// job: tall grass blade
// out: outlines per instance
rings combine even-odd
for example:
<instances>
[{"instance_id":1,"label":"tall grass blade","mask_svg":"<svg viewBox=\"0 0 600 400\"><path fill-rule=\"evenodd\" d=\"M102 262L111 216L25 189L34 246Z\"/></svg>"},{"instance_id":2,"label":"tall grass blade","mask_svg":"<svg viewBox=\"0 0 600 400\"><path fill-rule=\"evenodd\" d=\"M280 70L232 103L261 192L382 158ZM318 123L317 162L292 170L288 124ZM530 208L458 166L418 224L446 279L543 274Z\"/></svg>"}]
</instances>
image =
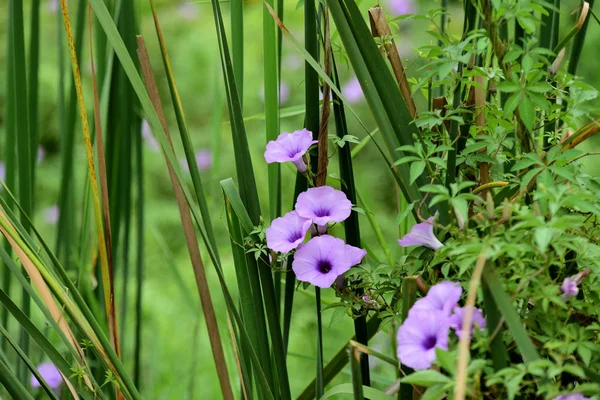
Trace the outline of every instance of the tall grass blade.
<instances>
[{"instance_id":1,"label":"tall grass blade","mask_svg":"<svg viewBox=\"0 0 600 400\"><path fill-rule=\"evenodd\" d=\"M0 382L2 385L13 398L21 400L33 400L33 397L29 394L25 388L9 368L5 362L5 361L0 359ZM3 353L0 349L0 353L4 354Z\"/></svg>"},{"instance_id":2,"label":"tall grass blade","mask_svg":"<svg viewBox=\"0 0 600 400\"><path fill-rule=\"evenodd\" d=\"M234 399L229 378L225 358L219 333L218 326L205 272L190 211L180 183L174 173L171 163L167 162L168 167L179 210L187 245L197 284L208 332L223 398L228 399ZM163 130L170 142L170 135L150 62L149 57L143 37L138 36L138 55L150 98L161 121Z\"/></svg>"},{"instance_id":3,"label":"tall grass blade","mask_svg":"<svg viewBox=\"0 0 600 400\"><path fill-rule=\"evenodd\" d=\"M487 323L489 324L491 335L494 335L490 343L490 347L492 362L492 364L495 370L499 370L508 366L508 352L503 339L504 328L502 318L485 280L484 279L482 286L484 305L484 309Z\"/></svg>"}]
</instances>

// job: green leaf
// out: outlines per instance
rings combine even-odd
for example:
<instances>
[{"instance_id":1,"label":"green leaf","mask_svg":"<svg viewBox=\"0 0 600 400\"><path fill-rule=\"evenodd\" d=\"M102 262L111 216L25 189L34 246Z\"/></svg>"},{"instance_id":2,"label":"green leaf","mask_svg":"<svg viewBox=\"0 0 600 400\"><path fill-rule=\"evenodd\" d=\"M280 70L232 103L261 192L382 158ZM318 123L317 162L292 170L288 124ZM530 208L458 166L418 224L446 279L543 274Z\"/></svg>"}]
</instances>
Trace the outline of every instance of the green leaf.
<instances>
[{"instance_id":1,"label":"green leaf","mask_svg":"<svg viewBox=\"0 0 600 400\"><path fill-rule=\"evenodd\" d=\"M555 230L553 228L545 226L541 226L536 228L534 234L535 241L539 248L541 253L545 253L547 249L549 244L553 240Z\"/></svg>"},{"instance_id":2,"label":"green leaf","mask_svg":"<svg viewBox=\"0 0 600 400\"><path fill-rule=\"evenodd\" d=\"M428 387L437 384L443 384L448 383L452 381L448 376L444 375L437 371L433 370L421 370L413 373L401 379L401 383L407 383L420 386Z\"/></svg>"},{"instance_id":3,"label":"green leaf","mask_svg":"<svg viewBox=\"0 0 600 400\"><path fill-rule=\"evenodd\" d=\"M534 126L535 110L533 104L527 95L522 95L520 101L518 105L519 114L526 128L530 131L532 131Z\"/></svg>"},{"instance_id":4,"label":"green leaf","mask_svg":"<svg viewBox=\"0 0 600 400\"><path fill-rule=\"evenodd\" d=\"M410 166L410 185L412 185L424 171L426 164L427 163L423 160L413 162Z\"/></svg>"}]
</instances>

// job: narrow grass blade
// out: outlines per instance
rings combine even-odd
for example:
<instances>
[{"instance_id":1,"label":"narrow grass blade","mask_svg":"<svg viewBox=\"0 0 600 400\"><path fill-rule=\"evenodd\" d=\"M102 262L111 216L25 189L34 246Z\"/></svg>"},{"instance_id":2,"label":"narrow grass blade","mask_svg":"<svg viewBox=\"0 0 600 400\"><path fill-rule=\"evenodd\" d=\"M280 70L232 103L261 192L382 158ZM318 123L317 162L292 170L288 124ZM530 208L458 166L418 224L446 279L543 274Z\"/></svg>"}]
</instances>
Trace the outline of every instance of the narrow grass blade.
<instances>
[{"instance_id":1,"label":"narrow grass blade","mask_svg":"<svg viewBox=\"0 0 600 400\"><path fill-rule=\"evenodd\" d=\"M515 310L510 297L503 289L498 277L490 265L489 266L483 270L483 278L498 308L504 317L508 328L512 335L523 357L525 362L541 359L527 332L522 325L518 314Z\"/></svg>"},{"instance_id":2,"label":"narrow grass blade","mask_svg":"<svg viewBox=\"0 0 600 400\"><path fill-rule=\"evenodd\" d=\"M21 400L33 400L33 398L27 391L8 367L3 360L0 360L0 382L2 385L13 398Z\"/></svg>"},{"instance_id":3,"label":"narrow grass blade","mask_svg":"<svg viewBox=\"0 0 600 400\"><path fill-rule=\"evenodd\" d=\"M244 8L244 0L230 0L231 14L231 26L232 48L232 57L235 80L238 86L240 101L243 110L244 64L244 20L243 16Z\"/></svg>"},{"instance_id":4,"label":"narrow grass blade","mask_svg":"<svg viewBox=\"0 0 600 400\"><path fill-rule=\"evenodd\" d=\"M323 364L323 356L322 333L322 326L321 303L321 297L320 288L315 287L316 310L317 320L317 344L316 367L316 380L315 389L317 398L323 397L324 391Z\"/></svg>"},{"instance_id":5,"label":"narrow grass blade","mask_svg":"<svg viewBox=\"0 0 600 400\"><path fill-rule=\"evenodd\" d=\"M348 395L353 394L355 390L353 384L348 383L344 383L336 386L327 391L324 396L323 396L317 400L337 399L341 395L347 394ZM393 398L380 391L367 386L363 386L362 388L364 395L367 398L373 400L392 400Z\"/></svg>"},{"instance_id":6,"label":"narrow grass blade","mask_svg":"<svg viewBox=\"0 0 600 400\"><path fill-rule=\"evenodd\" d=\"M504 325L498 309L490 291L485 281L484 280L482 286L484 305L484 313L486 317L486 321L493 336L490 343L490 348L493 367L497 371L508 366L508 352L503 340L504 332Z\"/></svg>"},{"instance_id":7,"label":"narrow grass blade","mask_svg":"<svg viewBox=\"0 0 600 400\"><path fill-rule=\"evenodd\" d=\"M356 348L349 344L348 349L350 360L352 374L353 394L355 400L364 400L364 395L362 382L360 362L361 358L361 354Z\"/></svg>"}]
</instances>

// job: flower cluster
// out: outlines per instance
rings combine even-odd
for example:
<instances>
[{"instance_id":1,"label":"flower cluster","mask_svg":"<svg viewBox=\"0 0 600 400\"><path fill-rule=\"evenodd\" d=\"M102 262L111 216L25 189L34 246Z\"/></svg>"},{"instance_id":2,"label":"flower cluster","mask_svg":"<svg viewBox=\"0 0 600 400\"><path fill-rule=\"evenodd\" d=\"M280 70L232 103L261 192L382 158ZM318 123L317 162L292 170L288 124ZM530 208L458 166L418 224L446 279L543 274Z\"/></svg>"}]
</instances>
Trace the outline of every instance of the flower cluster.
<instances>
[{"instance_id":1,"label":"flower cluster","mask_svg":"<svg viewBox=\"0 0 600 400\"><path fill-rule=\"evenodd\" d=\"M342 240L327 234L328 223L335 223L344 221L350 215L352 205L344 193L329 186L322 186L309 189L299 195L294 210L279 218L273 220L271 226L266 229L267 248L277 252L286 253L296 250L292 268L298 280L308 282L320 288L330 287L337 278L354 266L360 263L367 251L348 245ZM304 240L308 231L312 232L313 238L304 245Z\"/></svg>"},{"instance_id":2,"label":"flower cluster","mask_svg":"<svg viewBox=\"0 0 600 400\"><path fill-rule=\"evenodd\" d=\"M468 307L458 307L458 302L462 294L462 289L457 282L444 281L432 287L424 298L419 299L410 310L406 319L398 330L397 339L398 346L397 351L398 357L401 363L417 370L430 368L436 357L436 347L447 351L448 347L450 329L454 330L460 339L465 334L469 336L476 325L481 329L485 328L486 322L480 309L473 309L472 320L470 330L466 332L462 331L463 319Z\"/></svg>"}]
</instances>

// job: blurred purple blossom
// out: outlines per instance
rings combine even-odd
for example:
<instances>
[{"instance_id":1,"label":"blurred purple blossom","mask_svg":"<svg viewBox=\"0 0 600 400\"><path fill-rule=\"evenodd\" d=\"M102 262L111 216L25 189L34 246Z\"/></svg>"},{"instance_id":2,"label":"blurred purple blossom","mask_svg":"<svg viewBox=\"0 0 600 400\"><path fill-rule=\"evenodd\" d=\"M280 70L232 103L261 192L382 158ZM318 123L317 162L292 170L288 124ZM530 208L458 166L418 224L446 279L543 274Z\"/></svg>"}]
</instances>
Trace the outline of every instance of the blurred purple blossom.
<instances>
[{"instance_id":1,"label":"blurred purple blossom","mask_svg":"<svg viewBox=\"0 0 600 400\"><path fill-rule=\"evenodd\" d=\"M320 228L320 232L326 230L327 224L331 222L342 222L350 216L352 205L344 193L329 186L322 186L309 189L298 196L295 208L298 213L301 217L309 219Z\"/></svg>"},{"instance_id":2,"label":"blurred purple blossom","mask_svg":"<svg viewBox=\"0 0 600 400\"><path fill-rule=\"evenodd\" d=\"M285 103L289 98L290 94L290 89L288 85L284 82L281 82L279 88L279 105L281 105ZM264 102L264 84L261 88L261 89L259 94L262 101Z\"/></svg>"},{"instance_id":3,"label":"blurred purple blossom","mask_svg":"<svg viewBox=\"0 0 600 400\"><path fill-rule=\"evenodd\" d=\"M193 20L197 18L198 14L198 5L196 4L186 2L188 1L183 1L178 7L178 12L181 18L188 20Z\"/></svg>"},{"instance_id":4,"label":"blurred purple blossom","mask_svg":"<svg viewBox=\"0 0 600 400\"><path fill-rule=\"evenodd\" d=\"M266 229L266 235L267 245L271 250L283 253L287 253L296 248L302 243L311 225L311 221L299 216L296 211L288 212L284 217L277 218L273 220L270 227Z\"/></svg>"},{"instance_id":5,"label":"blurred purple blossom","mask_svg":"<svg viewBox=\"0 0 600 400\"><path fill-rule=\"evenodd\" d=\"M39 164L44 161L45 157L46 154L44 149L42 146L38 146L37 151L37 164Z\"/></svg>"},{"instance_id":6,"label":"blurred purple blossom","mask_svg":"<svg viewBox=\"0 0 600 400\"><path fill-rule=\"evenodd\" d=\"M431 287L426 296L416 301L412 308L410 309L409 314L421 311L436 311L441 313L442 315L449 316L453 310L457 305L461 295L462 295L462 288L458 282L444 281Z\"/></svg>"},{"instance_id":7,"label":"blurred purple blossom","mask_svg":"<svg viewBox=\"0 0 600 400\"><path fill-rule=\"evenodd\" d=\"M57 223L59 219L60 213L58 206L54 204L43 211L44 220L48 223L52 225L56 224Z\"/></svg>"},{"instance_id":8,"label":"blurred purple blossom","mask_svg":"<svg viewBox=\"0 0 600 400\"><path fill-rule=\"evenodd\" d=\"M386 3L387 7L387 11L394 16L398 16L406 14L411 14L415 13L415 3L411 0L387 0Z\"/></svg>"},{"instance_id":9,"label":"blurred purple blossom","mask_svg":"<svg viewBox=\"0 0 600 400\"><path fill-rule=\"evenodd\" d=\"M462 326L465 313L467 309L473 307L467 306L463 307L455 307L453 315L450 318L450 327L455 330L456 333L459 338L462 338ZM471 324L471 328L468 333L470 335L476 324L482 331L486 326L486 321L481 310L477 308L474 308L473 311Z\"/></svg>"},{"instance_id":10,"label":"blurred purple blossom","mask_svg":"<svg viewBox=\"0 0 600 400\"><path fill-rule=\"evenodd\" d=\"M200 171L205 171L209 169L212 165L212 152L208 149L200 149L195 153L196 163ZM190 172L188 163L185 157L179 160L182 167L186 172Z\"/></svg>"},{"instance_id":11,"label":"blurred purple blossom","mask_svg":"<svg viewBox=\"0 0 600 400\"><path fill-rule=\"evenodd\" d=\"M305 173L307 169L306 165L303 159L304 155L313 144L318 142L312 138L312 133L306 129L302 129L289 133L284 132L278 136L277 140L268 142L264 156L267 163L280 162L292 162L297 168L300 173Z\"/></svg>"},{"instance_id":12,"label":"blurred purple blossom","mask_svg":"<svg viewBox=\"0 0 600 400\"><path fill-rule=\"evenodd\" d=\"M346 100L350 103L356 103L360 101L364 98L364 94L359 81L356 77L352 78L352 79L342 86L342 93Z\"/></svg>"},{"instance_id":13,"label":"blurred purple blossom","mask_svg":"<svg viewBox=\"0 0 600 400\"><path fill-rule=\"evenodd\" d=\"M430 248L436 250L444 245L438 240L433 231L435 216L427 219L427 221L414 225L409 233L405 235L402 239L398 240L398 244L403 247L419 245L425 246Z\"/></svg>"},{"instance_id":14,"label":"blurred purple blossom","mask_svg":"<svg viewBox=\"0 0 600 400\"><path fill-rule=\"evenodd\" d=\"M6 166L4 162L0 161L0 179L1 181L5 181L6 177ZM0 188L1 190L1 186Z\"/></svg>"},{"instance_id":15,"label":"blurred purple blossom","mask_svg":"<svg viewBox=\"0 0 600 400\"><path fill-rule=\"evenodd\" d=\"M552 399L553 400L590 400L590 398L584 396L580 393L574 393L572 394L566 394L557 396Z\"/></svg>"},{"instance_id":16,"label":"blurred purple blossom","mask_svg":"<svg viewBox=\"0 0 600 400\"><path fill-rule=\"evenodd\" d=\"M49 387L53 389L57 389L63 381L62 377L58 369L53 363L49 362L43 362L37 366L37 369L42 378L46 381ZM35 376L31 373L30 379L30 383L33 388L37 388L41 387L41 384Z\"/></svg>"},{"instance_id":17,"label":"blurred purple blossom","mask_svg":"<svg viewBox=\"0 0 600 400\"><path fill-rule=\"evenodd\" d=\"M571 297L573 297L577 295L579 291L578 287L581 283L584 278L590 273L589 268L577 274L566 278L565 278L560 288L562 293L562 297L565 301Z\"/></svg>"},{"instance_id":18,"label":"blurred purple blossom","mask_svg":"<svg viewBox=\"0 0 600 400\"><path fill-rule=\"evenodd\" d=\"M47 4L48 10L51 13L56 13L60 7L60 0L48 0Z\"/></svg>"},{"instance_id":19,"label":"blurred purple blossom","mask_svg":"<svg viewBox=\"0 0 600 400\"><path fill-rule=\"evenodd\" d=\"M151 151L156 152L160 151L160 146L155 137L153 136L150 124L147 120L143 120L142 122L142 126L141 131L142 137L147 144Z\"/></svg>"},{"instance_id":20,"label":"blurred purple blossom","mask_svg":"<svg viewBox=\"0 0 600 400\"><path fill-rule=\"evenodd\" d=\"M449 322L449 318L441 312L432 310L411 312L399 329L397 335L397 354L401 363L416 370L428 369L436 358L435 348L439 348L444 350L448 350Z\"/></svg>"},{"instance_id":21,"label":"blurred purple blossom","mask_svg":"<svg viewBox=\"0 0 600 400\"><path fill-rule=\"evenodd\" d=\"M327 235L312 238L309 242L298 249L295 253L292 268L298 279L298 280L308 282L320 288L328 288L333 284L337 277L341 275L360 262L366 254L365 250L361 249L345 244L343 240Z\"/></svg>"}]
</instances>

